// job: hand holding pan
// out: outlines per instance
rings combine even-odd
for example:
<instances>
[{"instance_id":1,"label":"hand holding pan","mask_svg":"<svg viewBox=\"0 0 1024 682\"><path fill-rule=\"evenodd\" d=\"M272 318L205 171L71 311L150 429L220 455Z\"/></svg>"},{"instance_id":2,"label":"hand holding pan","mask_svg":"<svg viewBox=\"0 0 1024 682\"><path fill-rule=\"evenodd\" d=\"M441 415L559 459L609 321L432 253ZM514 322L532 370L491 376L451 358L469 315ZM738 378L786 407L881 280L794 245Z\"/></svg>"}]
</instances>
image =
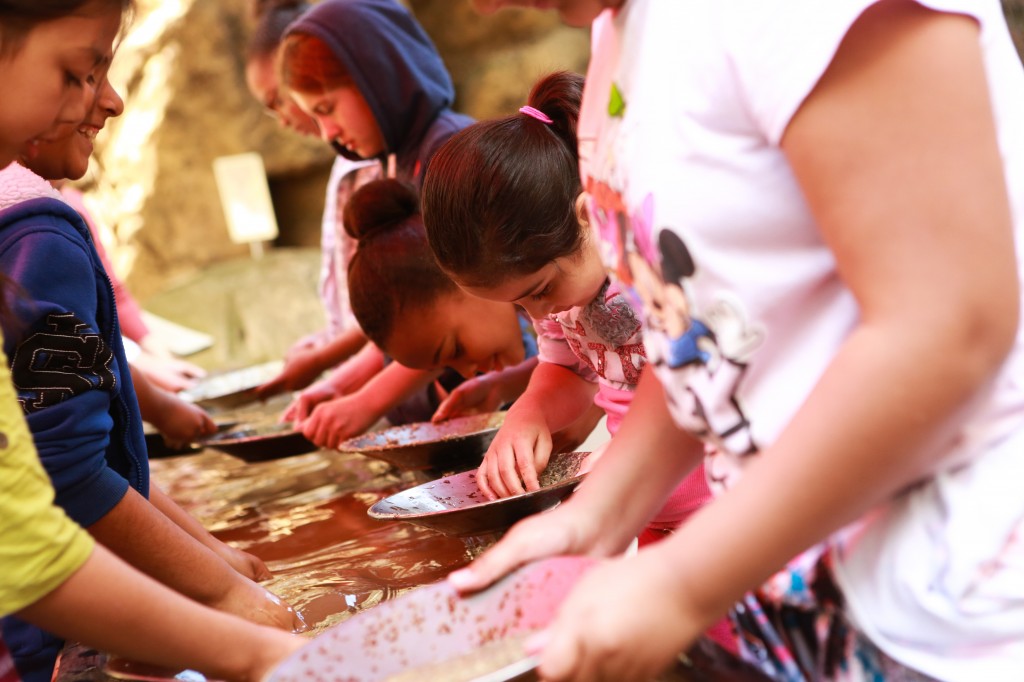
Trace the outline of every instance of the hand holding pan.
<instances>
[{"instance_id":1,"label":"hand holding pan","mask_svg":"<svg viewBox=\"0 0 1024 682\"><path fill-rule=\"evenodd\" d=\"M306 682L310 680L330 680L352 682L453 681L485 680L498 682L523 678L537 665L521 648L524 637L547 626L576 581L596 562L592 559L580 557L556 557L524 566L481 592L461 597L447 581L422 587L356 615L319 635L279 665L264 682Z\"/></svg>"}]
</instances>

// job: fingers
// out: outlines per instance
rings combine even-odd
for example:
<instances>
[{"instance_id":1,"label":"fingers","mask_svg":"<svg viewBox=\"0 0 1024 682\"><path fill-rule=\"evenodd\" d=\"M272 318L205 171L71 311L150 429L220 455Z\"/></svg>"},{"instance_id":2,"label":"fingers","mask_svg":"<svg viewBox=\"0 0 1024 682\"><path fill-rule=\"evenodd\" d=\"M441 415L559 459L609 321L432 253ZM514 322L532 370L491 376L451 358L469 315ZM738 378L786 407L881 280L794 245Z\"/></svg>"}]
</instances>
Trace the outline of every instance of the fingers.
<instances>
[{"instance_id":1,"label":"fingers","mask_svg":"<svg viewBox=\"0 0 1024 682\"><path fill-rule=\"evenodd\" d=\"M197 433L197 437L200 437L216 433L218 429L216 422L211 418L209 414L204 411L200 410L200 421Z\"/></svg>"},{"instance_id":2,"label":"fingers","mask_svg":"<svg viewBox=\"0 0 1024 682\"><path fill-rule=\"evenodd\" d=\"M546 547L551 541L544 538L545 529L537 524L539 517L530 517L513 527L503 539L465 568L450 573L447 580L457 591L464 594L478 591L488 586L513 570L535 559L553 555Z\"/></svg>"},{"instance_id":3,"label":"fingers","mask_svg":"<svg viewBox=\"0 0 1024 682\"><path fill-rule=\"evenodd\" d=\"M259 399L263 400L284 392L285 388L286 378L283 373L254 389L255 394Z\"/></svg>"},{"instance_id":4,"label":"fingers","mask_svg":"<svg viewBox=\"0 0 1024 682\"><path fill-rule=\"evenodd\" d=\"M431 422L436 424L447 420L455 416L459 416L458 412L460 400L460 395L457 390L443 399L434 413L431 418Z\"/></svg>"},{"instance_id":5,"label":"fingers","mask_svg":"<svg viewBox=\"0 0 1024 682\"><path fill-rule=\"evenodd\" d=\"M254 580L258 582L272 578L273 576L264 562L254 555L246 553L249 558Z\"/></svg>"}]
</instances>

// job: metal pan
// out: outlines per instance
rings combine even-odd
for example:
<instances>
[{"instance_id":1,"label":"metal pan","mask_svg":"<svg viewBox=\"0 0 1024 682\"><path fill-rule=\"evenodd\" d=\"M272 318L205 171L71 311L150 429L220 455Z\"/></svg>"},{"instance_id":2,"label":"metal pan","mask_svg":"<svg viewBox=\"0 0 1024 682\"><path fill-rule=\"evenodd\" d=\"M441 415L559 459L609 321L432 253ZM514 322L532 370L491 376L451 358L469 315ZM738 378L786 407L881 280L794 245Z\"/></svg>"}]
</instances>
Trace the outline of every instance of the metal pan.
<instances>
[{"instance_id":1,"label":"metal pan","mask_svg":"<svg viewBox=\"0 0 1024 682\"><path fill-rule=\"evenodd\" d=\"M269 422L242 424L199 441L196 445L216 449L249 462L263 461L288 457L315 451L319 448L306 438L301 431L296 431L291 423Z\"/></svg>"},{"instance_id":2,"label":"metal pan","mask_svg":"<svg viewBox=\"0 0 1024 682\"><path fill-rule=\"evenodd\" d=\"M173 447L167 444L162 436L155 428L148 424L144 424L144 437L149 459L163 458L195 453L201 450L202 446L196 443L191 443L178 447ZM222 433L235 427L239 422L233 421L217 422L217 433Z\"/></svg>"},{"instance_id":3,"label":"metal pan","mask_svg":"<svg viewBox=\"0 0 1024 682\"><path fill-rule=\"evenodd\" d=\"M483 591L467 597L460 597L446 581L417 589L358 614L322 633L289 657L266 678L265 682L307 682L311 680L362 682L414 679L430 682L432 677L417 672L447 668L445 680L502 682L532 679L536 663L521 650L522 635L545 628L574 584L596 561L582 557L559 557L528 564ZM509 657L495 657L494 648L500 646L506 641L513 650Z\"/></svg>"},{"instance_id":4,"label":"metal pan","mask_svg":"<svg viewBox=\"0 0 1024 682\"><path fill-rule=\"evenodd\" d=\"M540 490L490 501L486 499L476 483L476 470L447 476L406 490L378 501L368 511L369 516L382 520L402 520L454 536L469 536L484 535L504 531L522 518L550 508L572 493L584 476L578 472L589 453L574 452L552 455L548 466L540 477Z\"/></svg>"},{"instance_id":5,"label":"metal pan","mask_svg":"<svg viewBox=\"0 0 1024 682\"><path fill-rule=\"evenodd\" d=\"M208 410L226 410L257 401L256 388L278 375L284 367L284 362L279 360L231 371L209 375L192 387L178 393L181 397Z\"/></svg>"},{"instance_id":6,"label":"metal pan","mask_svg":"<svg viewBox=\"0 0 1024 682\"><path fill-rule=\"evenodd\" d=\"M415 470L460 471L477 466L504 420L505 412L495 412L457 418L437 424L422 422L393 427L350 439L340 444L337 449L346 452L354 452L388 462L399 469Z\"/></svg>"}]
</instances>

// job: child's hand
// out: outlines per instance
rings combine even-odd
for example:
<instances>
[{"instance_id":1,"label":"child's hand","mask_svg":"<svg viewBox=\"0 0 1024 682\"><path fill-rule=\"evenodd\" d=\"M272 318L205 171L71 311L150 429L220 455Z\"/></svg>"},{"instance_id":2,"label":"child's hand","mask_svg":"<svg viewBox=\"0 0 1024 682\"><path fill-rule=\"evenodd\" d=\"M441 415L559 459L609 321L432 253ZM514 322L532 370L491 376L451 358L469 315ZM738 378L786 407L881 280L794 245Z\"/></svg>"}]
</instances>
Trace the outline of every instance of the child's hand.
<instances>
[{"instance_id":1,"label":"child's hand","mask_svg":"<svg viewBox=\"0 0 1024 682\"><path fill-rule=\"evenodd\" d=\"M158 416L152 422L170 448L181 448L205 436L214 434L217 430L217 426L210 416L199 406L186 402L168 393L167 399Z\"/></svg>"},{"instance_id":2,"label":"child's hand","mask_svg":"<svg viewBox=\"0 0 1024 682\"><path fill-rule=\"evenodd\" d=\"M189 362L173 356L159 356L144 350L131 361L133 365L140 369L154 385L172 393L176 393L180 391L194 386L198 380L206 375L205 370Z\"/></svg>"},{"instance_id":3,"label":"child's hand","mask_svg":"<svg viewBox=\"0 0 1024 682\"><path fill-rule=\"evenodd\" d=\"M488 373L483 375L467 380L451 391L438 407L431 419L434 424L457 417L496 411L504 401L500 385L494 381L494 373Z\"/></svg>"},{"instance_id":4,"label":"child's hand","mask_svg":"<svg viewBox=\"0 0 1024 682\"><path fill-rule=\"evenodd\" d=\"M552 449L552 438L543 413L520 401L509 411L504 422L484 456L483 462L478 469L476 478L477 484L488 499L492 500L539 489L538 474L546 468Z\"/></svg>"},{"instance_id":5,"label":"child's hand","mask_svg":"<svg viewBox=\"0 0 1024 682\"><path fill-rule=\"evenodd\" d=\"M601 550L597 549L600 527L594 520L594 516L571 498L550 511L530 516L515 524L502 539L468 566L449 574L448 581L461 593L472 593L487 587L513 570L532 561L560 555L583 555L606 556Z\"/></svg>"},{"instance_id":6,"label":"child's hand","mask_svg":"<svg viewBox=\"0 0 1024 682\"><path fill-rule=\"evenodd\" d=\"M269 579L273 576L263 561L254 555L231 546L223 542L219 541L211 548L232 567L235 571L249 579L258 582Z\"/></svg>"},{"instance_id":7,"label":"child's hand","mask_svg":"<svg viewBox=\"0 0 1024 682\"><path fill-rule=\"evenodd\" d=\"M367 407L365 401L353 396L344 396L317 405L307 419L299 423L305 437L321 448L335 448L342 442L365 431L382 415Z\"/></svg>"},{"instance_id":8,"label":"child's hand","mask_svg":"<svg viewBox=\"0 0 1024 682\"><path fill-rule=\"evenodd\" d=\"M234 614L252 622L277 628L290 632L304 632L307 628L306 624L295 610L276 595L260 585L248 579L240 577L223 598L209 605L219 610Z\"/></svg>"},{"instance_id":9,"label":"child's hand","mask_svg":"<svg viewBox=\"0 0 1024 682\"><path fill-rule=\"evenodd\" d=\"M317 405L340 396L332 385L326 382L319 382L302 392L285 410L282 414L280 421L285 422L294 422L297 428L306 419Z\"/></svg>"},{"instance_id":10,"label":"child's hand","mask_svg":"<svg viewBox=\"0 0 1024 682\"><path fill-rule=\"evenodd\" d=\"M613 680L627 682L645 682L657 678L672 662L675 657L697 639L705 626L700 620L689 616L685 610L686 600L676 598L680 590L673 575L672 562L652 551L645 551L634 557L613 559L602 563L588 571L563 603L550 627L540 635L527 642L528 650L539 648L540 665L540 677L545 680Z\"/></svg>"},{"instance_id":11,"label":"child's hand","mask_svg":"<svg viewBox=\"0 0 1024 682\"><path fill-rule=\"evenodd\" d=\"M285 391L294 391L308 387L326 369L319 348L312 348L290 354L281 372L275 377L255 389L256 396L264 400Z\"/></svg>"}]
</instances>

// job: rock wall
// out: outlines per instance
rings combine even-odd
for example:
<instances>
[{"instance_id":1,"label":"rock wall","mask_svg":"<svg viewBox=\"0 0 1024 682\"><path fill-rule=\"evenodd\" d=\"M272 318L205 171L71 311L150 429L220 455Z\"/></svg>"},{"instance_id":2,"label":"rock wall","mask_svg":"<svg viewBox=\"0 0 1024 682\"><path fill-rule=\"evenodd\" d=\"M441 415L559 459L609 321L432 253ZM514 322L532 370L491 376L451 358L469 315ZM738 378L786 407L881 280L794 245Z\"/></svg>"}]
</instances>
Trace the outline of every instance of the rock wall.
<instances>
[{"instance_id":1,"label":"rock wall","mask_svg":"<svg viewBox=\"0 0 1024 682\"><path fill-rule=\"evenodd\" d=\"M244 47L250 27L248 0L139 0L139 13L116 58L111 77L125 95L126 111L101 134L93 169L82 183L90 205L105 228L103 237L118 272L141 299L191 277L212 264L246 255L247 249L230 242L213 178L212 160L218 156L256 150L262 155L267 168L284 246L317 246L323 189L332 154L320 141L302 138L278 127L249 95L244 84ZM458 92L457 108L479 118L509 113L520 106L535 78L555 68L585 70L588 32L561 26L553 12L505 10L487 18L475 14L469 0L406 0L446 59ZM1002 0L1018 47L1024 51L1024 0Z\"/></svg>"},{"instance_id":2,"label":"rock wall","mask_svg":"<svg viewBox=\"0 0 1024 682\"><path fill-rule=\"evenodd\" d=\"M115 268L140 300L186 279L210 265L245 255L249 250L230 242L214 180L211 162L218 156L257 150L264 158L281 233L280 246L317 246L324 187L333 153L319 140L305 139L278 127L244 88L244 47L251 26L247 0L140 0L136 19L118 51L111 77L125 98L125 113L101 134L93 167L83 183L89 205L105 228L103 239L114 260ZM536 76L556 68L585 69L588 33L560 25L553 13L508 10L493 17L480 17L471 8L469 0L414 0L409 4L436 41L460 93L456 108L479 118L507 113L520 105Z\"/></svg>"}]
</instances>

